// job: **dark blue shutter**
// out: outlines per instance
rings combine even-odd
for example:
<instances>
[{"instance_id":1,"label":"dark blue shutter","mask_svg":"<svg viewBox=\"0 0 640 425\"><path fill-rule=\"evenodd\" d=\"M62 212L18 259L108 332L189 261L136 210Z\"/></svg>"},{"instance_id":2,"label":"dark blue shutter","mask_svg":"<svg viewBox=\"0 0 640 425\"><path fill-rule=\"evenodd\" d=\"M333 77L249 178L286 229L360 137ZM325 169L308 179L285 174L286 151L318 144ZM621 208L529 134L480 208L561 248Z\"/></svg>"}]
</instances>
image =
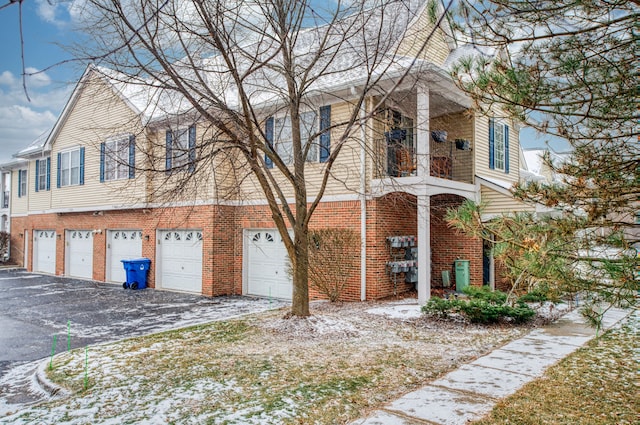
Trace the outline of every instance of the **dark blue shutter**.
<instances>
[{"instance_id":1,"label":"dark blue shutter","mask_svg":"<svg viewBox=\"0 0 640 425\"><path fill-rule=\"evenodd\" d=\"M490 118L489 121L489 169L495 169L495 122L494 118Z\"/></svg>"},{"instance_id":2,"label":"dark blue shutter","mask_svg":"<svg viewBox=\"0 0 640 425\"><path fill-rule=\"evenodd\" d=\"M167 130L166 133L166 160L165 169L167 173L170 173L172 165L172 134L171 130Z\"/></svg>"},{"instance_id":3,"label":"dark blue shutter","mask_svg":"<svg viewBox=\"0 0 640 425\"><path fill-rule=\"evenodd\" d=\"M35 191L38 192L39 192L39 178L40 164L40 160L36 160L35 165Z\"/></svg>"},{"instance_id":4,"label":"dark blue shutter","mask_svg":"<svg viewBox=\"0 0 640 425\"><path fill-rule=\"evenodd\" d=\"M188 140L189 147L188 156L189 165L188 166L188 171L192 173L195 171L196 165L196 129L195 125L189 127Z\"/></svg>"},{"instance_id":5,"label":"dark blue shutter","mask_svg":"<svg viewBox=\"0 0 640 425\"><path fill-rule=\"evenodd\" d=\"M327 162L330 155L330 130L328 130L331 124L331 105L327 105L320 108L320 133L321 131L320 140L320 162Z\"/></svg>"},{"instance_id":6,"label":"dark blue shutter","mask_svg":"<svg viewBox=\"0 0 640 425\"><path fill-rule=\"evenodd\" d=\"M22 170L18 170L18 196L19 198L23 196L22 189Z\"/></svg>"},{"instance_id":7,"label":"dark blue shutter","mask_svg":"<svg viewBox=\"0 0 640 425\"><path fill-rule=\"evenodd\" d=\"M105 181L105 153L106 147L105 143L101 143L100 146L100 181L101 183Z\"/></svg>"},{"instance_id":8,"label":"dark blue shutter","mask_svg":"<svg viewBox=\"0 0 640 425\"><path fill-rule=\"evenodd\" d=\"M509 173L509 128L506 124L504 127L504 134L505 142L504 140L505 146L505 173Z\"/></svg>"},{"instance_id":9,"label":"dark blue shutter","mask_svg":"<svg viewBox=\"0 0 640 425\"><path fill-rule=\"evenodd\" d=\"M81 147L79 152L80 156L80 162L79 179L79 183L80 185L84 185L84 160L85 148Z\"/></svg>"},{"instance_id":10,"label":"dark blue shutter","mask_svg":"<svg viewBox=\"0 0 640 425\"><path fill-rule=\"evenodd\" d=\"M129 168L129 179L131 179L135 178L135 136L130 134L129 139L129 156L128 160Z\"/></svg>"},{"instance_id":11,"label":"dark blue shutter","mask_svg":"<svg viewBox=\"0 0 640 425\"><path fill-rule=\"evenodd\" d=\"M61 186L61 153L58 153L57 156L57 187L60 188Z\"/></svg>"},{"instance_id":12,"label":"dark blue shutter","mask_svg":"<svg viewBox=\"0 0 640 425\"><path fill-rule=\"evenodd\" d=\"M274 134L274 119L275 118L271 117L266 120L265 127L266 147L267 151L272 152L273 148ZM273 168L273 162L271 158L265 152L265 163L267 168Z\"/></svg>"},{"instance_id":13,"label":"dark blue shutter","mask_svg":"<svg viewBox=\"0 0 640 425\"><path fill-rule=\"evenodd\" d=\"M50 189L50 184L51 164L51 158L49 157L47 157L46 166L46 190L49 191Z\"/></svg>"}]
</instances>

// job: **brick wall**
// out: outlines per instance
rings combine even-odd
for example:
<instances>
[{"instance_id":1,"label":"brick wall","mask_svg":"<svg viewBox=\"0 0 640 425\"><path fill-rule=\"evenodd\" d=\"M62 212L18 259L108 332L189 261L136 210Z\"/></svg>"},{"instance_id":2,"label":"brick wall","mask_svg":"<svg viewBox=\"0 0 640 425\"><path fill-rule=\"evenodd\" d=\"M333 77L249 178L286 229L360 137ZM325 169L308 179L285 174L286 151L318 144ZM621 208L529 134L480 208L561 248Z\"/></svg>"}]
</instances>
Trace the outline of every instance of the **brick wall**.
<instances>
[{"instance_id":1,"label":"brick wall","mask_svg":"<svg viewBox=\"0 0 640 425\"><path fill-rule=\"evenodd\" d=\"M28 264L24 264L24 229L26 229L27 221L27 217L12 217L11 220L10 247L10 263L16 264L19 266L27 268Z\"/></svg>"},{"instance_id":2,"label":"brick wall","mask_svg":"<svg viewBox=\"0 0 640 425\"><path fill-rule=\"evenodd\" d=\"M203 294L210 296L241 293L241 286L237 288L232 286L234 273L233 250L229 250L228 241L233 233L228 231L233 225L233 207L206 206L188 207L105 211L95 215L91 212L34 215L13 218L12 239L12 257L15 262L22 265L24 246L24 231L28 231L28 264L23 266L32 271L33 245L33 230L55 230L57 235L56 246L56 275L65 275L65 230L101 230L93 235L93 280L105 281L106 276L106 259L107 231L119 229L141 229L143 234L142 247L142 256L152 259L150 271L148 275L148 286L155 287L157 234L157 229L201 229L203 233Z\"/></svg>"},{"instance_id":3,"label":"brick wall","mask_svg":"<svg viewBox=\"0 0 640 425\"><path fill-rule=\"evenodd\" d=\"M453 264L456 259L470 260L470 284L482 286L482 241L468 236L461 232L448 226L445 220L445 216L448 209L457 207L463 202L464 198L454 195L436 195L431 198L431 241L432 255L431 262L432 288L442 287L442 270L449 270L451 287L455 289L455 276Z\"/></svg>"},{"instance_id":4,"label":"brick wall","mask_svg":"<svg viewBox=\"0 0 640 425\"><path fill-rule=\"evenodd\" d=\"M24 231L28 230L28 270L32 268L33 230L55 230L59 237L56 241L56 275L63 275L65 271L65 230L102 230L94 235L94 246L93 279L103 281L106 276L106 259L107 229L141 229L143 234L142 255L152 260L148 281L149 287L155 287L157 235L157 229L201 229L203 233L202 295L213 296L243 294L243 230L248 229L275 229L269 206L198 206L190 207L105 211L96 215L92 212L32 215L12 218L12 261L22 265L24 245ZM405 293L414 289L414 284L405 284L403 274L398 274L396 285L386 266L394 252L402 256L403 250L391 251L386 237L397 235L417 235L417 206L415 196L404 193L393 193L367 202L367 299L372 300ZM454 259L459 258L471 260L471 284L482 285L482 243L449 228L443 220L445 208L459 205L463 198L449 195L431 197L432 287L441 286L441 270L450 270ZM360 234L360 201L344 201L320 203L311 222L311 228L348 228ZM348 284L342 298L346 301L360 301L360 245L353 246L354 265L349 272ZM310 288L310 299L322 299L323 295ZM450 279L455 282L453 272Z\"/></svg>"},{"instance_id":5,"label":"brick wall","mask_svg":"<svg viewBox=\"0 0 640 425\"><path fill-rule=\"evenodd\" d=\"M494 263L495 274L494 275L495 289L500 290L504 292L508 292L512 289L513 285L510 279L506 277L506 272L507 268L503 261L496 259L495 258Z\"/></svg>"},{"instance_id":6,"label":"brick wall","mask_svg":"<svg viewBox=\"0 0 640 425\"><path fill-rule=\"evenodd\" d=\"M416 197L407 193L395 192L368 202L367 214L367 299L377 299L387 297L396 294L402 294L412 290L415 286L404 282L404 273L397 274L395 283L386 265L392 258L393 253L402 256L403 250L391 250L390 246L387 241L388 236L412 235L417 237L417 204ZM421 241L417 241L418 248Z\"/></svg>"},{"instance_id":7,"label":"brick wall","mask_svg":"<svg viewBox=\"0 0 640 425\"><path fill-rule=\"evenodd\" d=\"M234 279L235 285L242 289L242 272L243 242L242 237L244 229L276 229L269 207L265 205L260 206L249 206L237 207L236 212L235 260L236 275ZM342 201L340 202L327 202L320 204L314 213L310 225L311 229L330 228L340 228L351 229L360 234L360 203L356 201ZM360 300L360 264L358 260L355 267L351 270L347 285L342 297L343 301L355 301ZM327 298L319 293L313 288L309 288L309 295L311 300ZM361 245L353 246L353 253L359 258Z\"/></svg>"}]
</instances>

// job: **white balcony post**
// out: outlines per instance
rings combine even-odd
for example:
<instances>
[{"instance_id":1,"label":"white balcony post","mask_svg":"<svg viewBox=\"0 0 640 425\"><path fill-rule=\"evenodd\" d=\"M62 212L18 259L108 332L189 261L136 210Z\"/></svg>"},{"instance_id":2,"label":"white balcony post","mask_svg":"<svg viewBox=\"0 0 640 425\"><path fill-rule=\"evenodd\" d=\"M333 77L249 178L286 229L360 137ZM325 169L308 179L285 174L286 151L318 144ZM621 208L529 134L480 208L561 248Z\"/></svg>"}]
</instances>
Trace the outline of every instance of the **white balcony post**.
<instances>
[{"instance_id":1,"label":"white balcony post","mask_svg":"<svg viewBox=\"0 0 640 425\"><path fill-rule=\"evenodd\" d=\"M431 276L431 267L430 262L431 256L430 233L430 197L427 195L420 195L417 197L418 243L418 283L417 285L419 305L423 305L429 300L431 290L430 286Z\"/></svg>"},{"instance_id":2,"label":"white balcony post","mask_svg":"<svg viewBox=\"0 0 640 425\"><path fill-rule=\"evenodd\" d=\"M417 107L416 116L417 120L416 139L417 171L417 175L423 178L429 176L430 172L429 162L430 150L429 109L429 89L418 85L417 90Z\"/></svg>"}]
</instances>

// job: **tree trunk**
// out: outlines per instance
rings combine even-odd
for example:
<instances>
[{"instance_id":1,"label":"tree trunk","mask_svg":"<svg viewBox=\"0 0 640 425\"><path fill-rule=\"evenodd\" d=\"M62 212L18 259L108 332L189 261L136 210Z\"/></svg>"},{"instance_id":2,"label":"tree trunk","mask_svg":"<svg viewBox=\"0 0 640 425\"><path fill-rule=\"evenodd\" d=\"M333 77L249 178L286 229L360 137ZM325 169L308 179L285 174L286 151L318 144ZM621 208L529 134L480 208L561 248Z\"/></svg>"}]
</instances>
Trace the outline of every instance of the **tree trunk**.
<instances>
[{"instance_id":1,"label":"tree trunk","mask_svg":"<svg viewBox=\"0 0 640 425\"><path fill-rule=\"evenodd\" d=\"M310 315L309 306L308 273L308 246L307 233L308 229L303 225L296 225L294 228L294 244L295 256L292 260L293 277L293 294L292 299L291 314L295 316L305 317Z\"/></svg>"}]
</instances>

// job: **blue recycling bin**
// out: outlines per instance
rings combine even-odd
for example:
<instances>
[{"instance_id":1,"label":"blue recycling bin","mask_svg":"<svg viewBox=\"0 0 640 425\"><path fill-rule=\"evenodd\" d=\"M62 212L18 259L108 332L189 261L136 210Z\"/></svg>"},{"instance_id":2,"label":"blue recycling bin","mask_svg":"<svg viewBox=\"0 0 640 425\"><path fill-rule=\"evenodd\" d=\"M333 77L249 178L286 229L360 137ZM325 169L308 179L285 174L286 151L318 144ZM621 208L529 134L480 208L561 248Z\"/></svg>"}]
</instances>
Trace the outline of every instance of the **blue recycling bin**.
<instances>
[{"instance_id":1,"label":"blue recycling bin","mask_svg":"<svg viewBox=\"0 0 640 425\"><path fill-rule=\"evenodd\" d=\"M120 260L123 264L126 274L126 282L123 283L123 288L138 289L142 289L146 288L147 274L150 267L151 260L147 258L139 258L135 259Z\"/></svg>"}]
</instances>

